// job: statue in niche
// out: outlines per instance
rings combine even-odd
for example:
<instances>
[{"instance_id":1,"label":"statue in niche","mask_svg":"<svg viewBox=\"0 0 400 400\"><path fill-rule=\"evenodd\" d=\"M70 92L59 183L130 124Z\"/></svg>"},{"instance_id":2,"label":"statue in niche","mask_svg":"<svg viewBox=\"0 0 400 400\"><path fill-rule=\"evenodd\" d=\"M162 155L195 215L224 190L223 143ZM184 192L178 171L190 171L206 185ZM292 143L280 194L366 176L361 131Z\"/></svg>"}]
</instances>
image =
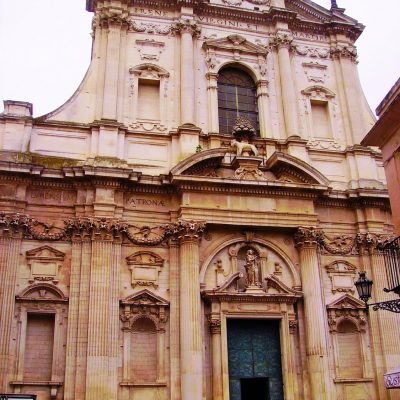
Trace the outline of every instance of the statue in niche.
<instances>
[{"instance_id":1,"label":"statue in niche","mask_svg":"<svg viewBox=\"0 0 400 400\"><path fill-rule=\"evenodd\" d=\"M246 272L246 285L249 286L258 286L260 285L259 278L259 262L258 257L254 251L253 249L248 249L246 253L245 265L244 265Z\"/></svg>"}]
</instances>

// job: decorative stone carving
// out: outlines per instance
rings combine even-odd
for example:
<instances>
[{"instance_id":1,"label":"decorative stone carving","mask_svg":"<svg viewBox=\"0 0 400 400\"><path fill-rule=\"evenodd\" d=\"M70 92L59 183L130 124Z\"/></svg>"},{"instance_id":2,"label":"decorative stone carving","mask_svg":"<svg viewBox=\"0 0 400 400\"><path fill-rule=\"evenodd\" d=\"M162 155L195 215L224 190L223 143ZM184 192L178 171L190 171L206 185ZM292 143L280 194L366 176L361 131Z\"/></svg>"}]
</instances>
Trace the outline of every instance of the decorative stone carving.
<instances>
[{"instance_id":1,"label":"decorative stone carving","mask_svg":"<svg viewBox=\"0 0 400 400\"><path fill-rule=\"evenodd\" d=\"M260 269L259 260L257 255L252 248L246 251L246 258L244 268L245 266L246 274L246 284L248 287L251 286L257 286L257 288L260 284L259 277L260 273Z\"/></svg>"},{"instance_id":2,"label":"decorative stone carving","mask_svg":"<svg viewBox=\"0 0 400 400\"><path fill-rule=\"evenodd\" d=\"M267 75L266 57L268 52L265 46L252 43L242 36L237 34L233 35L230 35L224 38L206 40L202 46L206 53L206 62L210 71L214 70L218 64L218 60L221 58L233 59L237 61L241 60L244 56L249 61L256 61L259 67L261 76Z\"/></svg>"},{"instance_id":3,"label":"decorative stone carving","mask_svg":"<svg viewBox=\"0 0 400 400\"><path fill-rule=\"evenodd\" d=\"M139 252L129 256L126 260L132 275L131 280L132 287L139 286L152 286L156 289L158 286L158 278L162 268L164 264L164 260L156 254L149 252Z\"/></svg>"},{"instance_id":4,"label":"decorative stone carving","mask_svg":"<svg viewBox=\"0 0 400 400\"><path fill-rule=\"evenodd\" d=\"M208 318L209 326L211 334L220 334L221 332L221 320L219 317L212 315L211 314Z\"/></svg>"},{"instance_id":5,"label":"decorative stone carving","mask_svg":"<svg viewBox=\"0 0 400 400\"><path fill-rule=\"evenodd\" d=\"M324 251L331 254L341 255L350 254L356 249L356 237L351 235L338 235L330 236L323 234L320 238L320 243Z\"/></svg>"},{"instance_id":6,"label":"decorative stone carving","mask_svg":"<svg viewBox=\"0 0 400 400\"><path fill-rule=\"evenodd\" d=\"M81 218L69 219L62 222L51 222L49 223L38 221L25 215L15 214L7 214L3 212L0 215L0 234L9 235L11 231L18 231L20 235L30 239L51 241L64 240L116 240L121 241L124 236L134 244L143 245L156 245L161 243L170 237L175 235L182 236L190 236L199 238L205 230L206 223L202 221L190 221L180 220L175 223L171 223L152 227L131 225L115 219L107 218Z\"/></svg>"},{"instance_id":7,"label":"decorative stone carving","mask_svg":"<svg viewBox=\"0 0 400 400\"><path fill-rule=\"evenodd\" d=\"M365 305L363 302L347 294L346 294L327 306L328 318L328 323L330 332L337 332L337 328L341 321L345 319L351 320L357 327L358 331L365 332L367 325L367 317Z\"/></svg>"},{"instance_id":8,"label":"decorative stone carving","mask_svg":"<svg viewBox=\"0 0 400 400\"><path fill-rule=\"evenodd\" d=\"M196 20L192 19L183 19L183 18L174 22L171 27L172 31L176 33L181 34L184 32L186 32L190 33L193 37L197 37L200 35L201 31L201 27L197 22Z\"/></svg>"},{"instance_id":9,"label":"decorative stone carving","mask_svg":"<svg viewBox=\"0 0 400 400\"><path fill-rule=\"evenodd\" d=\"M48 281L57 284L59 280L58 279L58 274L64 260L65 253L57 250L49 246L43 246L36 249L31 250L26 252L26 257L30 270L30 274L29 283L32 283L36 281Z\"/></svg>"},{"instance_id":10,"label":"decorative stone carving","mask_svg":"<svg viewBox=\"0 0 400 400\"><path fill-rule=\"evenodd\" d=\"M344 260L336 260L325 267L330 278L332 283L332 293L341 292L354 292L354 282L356 274L356 267Z\"/></svg>"},{"instance_id":11,"label":"decorative stone carving","mask_svg":"<svg viewBox=\"0 0 400 400\"><path fill-rule=\"evenodd\" d=\"M163 68L154 64L149 63L145 63L134 67L131 67L129 70L130 73L135 75L141 78L147 79L151 79L160 80L163 78L169 78L169 72Z\"/></svg>"},{"instance_id":12,"label":"decorative stone carving","mask_svg":"<svg viewBox=\"0 0 400 400\"><path fill-rule=\"evenodd\" d=\"M171 32L171 26L169 25L163 25L152 23L138 23L134 20L130 20L129 22L129 26L130 30L137 32L143 33L158 34L166 35Z\"/></svg>"},{"instance_id":13,"label":"decorative stone carving","mask_svg":"<svg viewBox=\"0 0 400 400\"><path fill-rule=\"evenodd\" d=\"M330 53L330 49L326 48L318 48L307 46L296 45L295 44L294 49L298 55L304 56L308 56L312 58L318 58L325 59L329 57Z\"/></svg>"},{"instance_id":14,"label":"decorative stone carving","mask_svg":"<svg viewBox=\"0 0 400 400\"><path fill-rule=\"evenodd\" d=\"M303 62L302 64L305 73L309 82L321 83L325 83L326 78L327 76L326 72L327 68L327 65L312 61L313 62Z\"/></svg>"},{"instance_id":15,"label":"decorative stone carving","mask_svg":"<svg viewBox=\"0 0 400 400\"><path fill-rule=\"evenodd\" d=\"M102 8L98 10L95 17L92 22L92 27L94 31L98 26L106 28L113 26L120 27L124 26L127 27L129 26L129 15L128 11L118 7L107 6L103 6Z\"/></svg>"},{"instance_id":16,"label":"decorative stone carving","mask_svg":"<svg viewBox=\"0 0 400 400\"><path fill-rule=\"evenodd\" d=\"M358 62L357 61L358 56L356 47L352 46L340 45L336 45L335 47L331 47L330 52L331 57L334 59L347 58L354 62Z\"/></svg>"},{"instance_id":17,"label":"decorative stone carving","mask_svg":"<svg viewBox=\"0 0 400 400\"><path fill-rule=\"evenodd\" d=\"M309 247L313 247L317 246L320 241L323 234L321 230L313 227L305 228L307 227L299 227L294 237L296 246L299 247L305 246Z\"/></svg>"},{"instance_id":18,"label":"decorative stone carving","mask_svg":"<svg viewBox=\"0 0 400 400\"><path fill-rule=\"evenodd\" d=\"M180 240L199 240L204 232L205 231L206 223L202 221L190 221L180 220L176 223L167 225L168 229L168 234L174 236Z\"/></svg>"},{"instance_id":19,"label":"decorative stone carving","mask_svg":"<svg viewBox=\"0 0 400 400\"><path fill-rule=\"evenodd\" d=\"M317 85L313 85L301 91L302 94L312 99L324 100L328 100L333 98L335 97L335 93L330 90L329 89L322 86Z\"/></svg>"},{"instance_id":20,"label":"decorative stone carving","mask_svg":"<svg viewBox=\"0 0 400 400\"><path fill-rule=\"evenodd\" d=\"M297 332L298 326L298 320L289 320L289 333L291 334L295 334Z\"/></svg>"},{"instance_id":21,"label":"decorative stone carving","mask_svg":"<svg viewBox=\"0 0 400 400\"><path fill-rule=\"evenodd\" d=\"M280 48L281 47L291 48L293 40L293 36L291 32L289 31L278 31L273 38L271 38L269 45L272 47Z\"/></svg>"},{"instance_id":22,"label":"decorative stone carving","mask_svg":"<svg viewBox=\"0 0 400 400\"><path fill-rule=\"evenodd\" d=\"M153 39L147 39L143 40L136 40L136 46L139 52L140 56L142 60L153 60L158 61L163 50L164 50L165 44L164 42L160 42Z\"/></svg>"},{"instance_id":23,"label":"decorative stone carving","mask_svg":"<svg viewBox=\"0 0 400 400\"><path fill-rule=\"evenodd\" d=\"M240 6L242 4L243 0L222 0L223 2L224 3L230 6Z\"/></svg>"},{"instance_id":24,"label":"decorative stone carving","mask_svg":"<svg viewBox=\"0 0 400 400\"><path fill-rule=\"evenodd\" d=\"M153 321L158 331L165 331L165 325L168 320L168 315L167 311L169 307L169 302L146 289L136 293L121 301L121 305L123 308L120 318L122 322L122 330L131 330L134 323L137 319L144 317Z\"/></svg>"}]
</instances>

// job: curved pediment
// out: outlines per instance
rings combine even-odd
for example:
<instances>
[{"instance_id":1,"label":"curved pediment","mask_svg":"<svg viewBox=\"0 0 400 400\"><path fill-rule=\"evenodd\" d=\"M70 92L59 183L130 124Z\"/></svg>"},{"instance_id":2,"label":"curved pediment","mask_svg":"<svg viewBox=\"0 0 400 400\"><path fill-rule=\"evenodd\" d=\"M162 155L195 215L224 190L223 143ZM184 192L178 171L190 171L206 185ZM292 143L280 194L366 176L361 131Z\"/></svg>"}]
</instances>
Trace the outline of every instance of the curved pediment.
<instances>
[{"instance_id":1,"label":"curved pediment","mask_svg":"<svg viewBox=\"0 0 400 400\"><path fill-rule=\"evenodd\" d=\"M183 177L193 177L205 179L211 182L217 179L223 179L224 183L233 183L238 180L241 184L247 181L257 181L261 185L265 182L269 187L274 181L278 184L286 184L317 185L325 187L329 187L330 182L325 176L312 166L301 160L293 156L284 153L276 152L267 160L263 157L240 157L235 155L231 149L227 148L219 148L215 149L207 150L195 154L179 163L171 170L172 180L181 181ZM249 174L239 174L238 171L241 170L248 168Z\"/></svg>"}]
</instances>

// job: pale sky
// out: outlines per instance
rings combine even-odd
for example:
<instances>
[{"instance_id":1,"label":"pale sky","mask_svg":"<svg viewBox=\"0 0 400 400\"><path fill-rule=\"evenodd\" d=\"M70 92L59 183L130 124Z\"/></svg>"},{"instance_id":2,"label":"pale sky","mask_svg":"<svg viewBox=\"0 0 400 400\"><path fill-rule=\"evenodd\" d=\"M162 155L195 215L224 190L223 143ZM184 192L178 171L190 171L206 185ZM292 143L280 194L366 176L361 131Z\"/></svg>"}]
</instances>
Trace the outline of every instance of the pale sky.
<instances>
[{"instance_id":1,"label":"pale sky","mask_svg":"<svg viewBox=\"0 0 400 400\"><path fill-rule=\"evenodd\" d=\"M92 14L85 11L85 0L0 0L0 113L3 99L33 102L34 116L39 116L49 112L60 106L73 94L83 77L90 62L91 42L90 34ZM337 0L339 6L345 8L347 14L367 26L357 42L359 57L359 69L361 81L370 106L373 111L400 76L400 22L400 0ZM330 8L330 0L315 0L317 4Z\"/></svg>"}]
</instances>

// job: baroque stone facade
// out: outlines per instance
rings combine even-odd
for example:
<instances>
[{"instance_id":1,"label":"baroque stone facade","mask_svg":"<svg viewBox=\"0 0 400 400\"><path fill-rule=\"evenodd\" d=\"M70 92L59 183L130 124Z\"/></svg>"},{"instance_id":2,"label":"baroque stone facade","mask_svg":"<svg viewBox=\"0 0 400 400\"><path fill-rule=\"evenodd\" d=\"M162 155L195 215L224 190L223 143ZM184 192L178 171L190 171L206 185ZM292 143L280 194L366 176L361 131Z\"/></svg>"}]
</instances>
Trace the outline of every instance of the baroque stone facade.
<instances>
[{"instance_id":1,"label":"baroque stone facade","mask_svg":"<svg viewBox=\"0 0 400 400\"><path fill-rule=\"evenodd\" d=\"M137 0L87 0L87 10L94 13L92 63L76 93L60 109L33 119L31 103L6 100L0 123L0 393L36 393L39 399L92 400L105 399L138 400L235 400L251 396L251 386L261 382L273 400L398 399L400 395L383 387L383 374L396 366L399 355L398 319L390 313L369 313L355 296L354 283L358 271L366 271L374 281L374 301L387 300L383 257L376 245L391 239L393 230L380 153L358 144L374 122L358 81L356 40L364 27L334 4L329 11L307 0ZM254 339L265 329L271 343ZM257 361L264 365L262 372L255 373ZM246 320L253 333L246 336ZM248 352L253 343L257 358ZM242 336L233 337L233 326ZM266 360L274 366L268 373Z\"/></svg>"}]
</instances>

